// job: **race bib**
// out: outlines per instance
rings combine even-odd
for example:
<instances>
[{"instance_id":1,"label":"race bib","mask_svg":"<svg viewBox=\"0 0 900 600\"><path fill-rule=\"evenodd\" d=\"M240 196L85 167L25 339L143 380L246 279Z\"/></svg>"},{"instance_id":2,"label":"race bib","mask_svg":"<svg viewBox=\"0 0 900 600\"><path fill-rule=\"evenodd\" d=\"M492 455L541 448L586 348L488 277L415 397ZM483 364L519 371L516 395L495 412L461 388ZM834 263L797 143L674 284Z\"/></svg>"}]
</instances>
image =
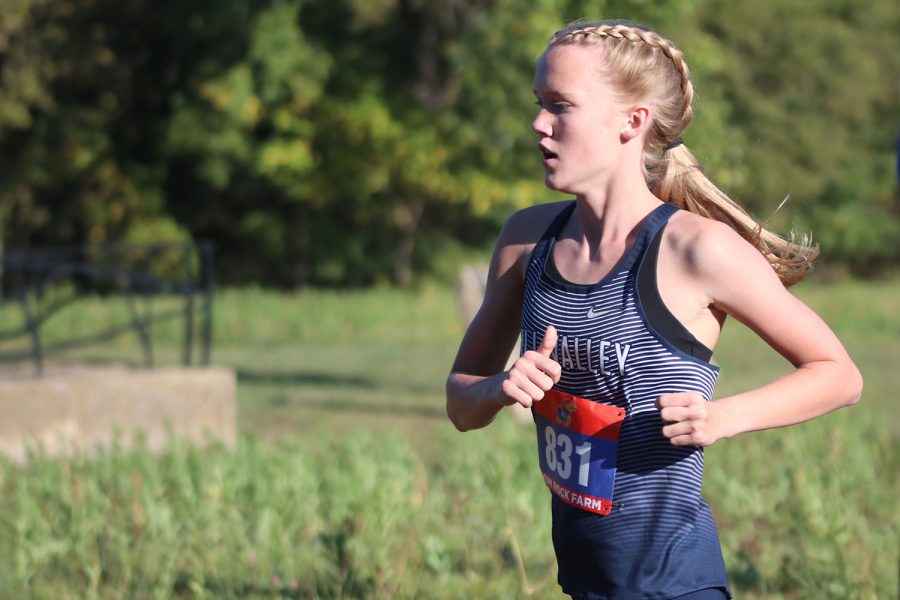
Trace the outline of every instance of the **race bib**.
<instances>
[{"instance_id":1,"label":"race bib","mask_svg":"<svg viewBox=\"0 0 900 600\"><path fill-rule=\"evenodd\" d=\"M568 504L597 514L606 515L611 511L620 428L625 415L624 409L584 399L554 390L547 393L543 399L534 403L532 407L536 425L540 467L546 484L555 495Z\"/></svg>"}]
</instances>

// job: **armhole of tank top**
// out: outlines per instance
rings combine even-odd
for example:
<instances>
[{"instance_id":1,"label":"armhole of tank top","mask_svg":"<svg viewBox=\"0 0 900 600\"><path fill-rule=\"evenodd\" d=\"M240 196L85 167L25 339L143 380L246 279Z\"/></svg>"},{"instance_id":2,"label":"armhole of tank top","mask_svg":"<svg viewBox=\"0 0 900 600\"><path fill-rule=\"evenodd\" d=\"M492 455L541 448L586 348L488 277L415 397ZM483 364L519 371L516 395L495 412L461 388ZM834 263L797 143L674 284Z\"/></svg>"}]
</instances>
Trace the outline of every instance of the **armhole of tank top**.
<instances>
[{"instance_id":1,"label":"armhole of tank top","mask_svg":"<svg viewBox=\"0 0 900 600\"><path fill-rule=\"evenodd\" d=\"M570 285L570 283L560 274L558 269L552 256L552 249L554 240L550 240L547 246L547 250L543 259L543 271L551 279L558 283L566 285Z\"/></svg>"},{"instance_id":2,"label":"armhole of tank top","mask_svg":"<svg viewBox=\"0 0 900 600\"><path fill-rule=\"evenodd\" d=\"M657 282L657 268L659 249L665 225L665 223L651 239L638 267L636 289L639 302L650 327L676 349L688 355L706 362L711 359L713 352L703 344L679 321L674 316L664 303L659 292Z\"/></svg>"}]
</instances>

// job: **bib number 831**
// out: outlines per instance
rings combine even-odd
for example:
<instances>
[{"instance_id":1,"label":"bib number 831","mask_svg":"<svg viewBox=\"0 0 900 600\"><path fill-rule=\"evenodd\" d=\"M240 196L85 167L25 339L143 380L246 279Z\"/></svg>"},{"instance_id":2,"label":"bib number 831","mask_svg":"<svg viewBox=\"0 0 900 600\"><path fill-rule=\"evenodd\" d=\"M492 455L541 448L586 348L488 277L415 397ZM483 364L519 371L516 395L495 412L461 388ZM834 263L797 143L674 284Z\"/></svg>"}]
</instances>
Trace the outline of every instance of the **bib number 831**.
<instances>
[{"instance_id":1,"label":"bib number 831","mask_svg":"<svg viewBox=\"0 0 900 600\"><path fill-rule=\"evenodd\" d=\"M572 473L572 458L573 446L578 459L578 485L587 486L589 481L591 444L587 442L575 447L571 438L565 432L558 432L551 426L547 426L544 431L545 445L545 458L548 469L558 474L561 479L568 480Z\"/></svg>"}]
</instances>

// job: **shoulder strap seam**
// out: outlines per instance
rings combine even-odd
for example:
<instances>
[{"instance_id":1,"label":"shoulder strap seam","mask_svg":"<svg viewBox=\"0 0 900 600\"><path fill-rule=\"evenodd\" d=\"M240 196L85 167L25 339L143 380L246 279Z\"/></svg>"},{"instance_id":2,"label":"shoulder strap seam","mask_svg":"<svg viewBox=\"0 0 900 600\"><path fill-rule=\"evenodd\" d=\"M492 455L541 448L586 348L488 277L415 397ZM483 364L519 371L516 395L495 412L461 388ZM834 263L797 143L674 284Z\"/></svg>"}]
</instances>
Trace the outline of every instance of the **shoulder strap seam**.
<instances>
[{"instance_id":1,"label":"shoulder strap seam","mask_svg":"<svg viewBox=\"0 0 900 600\"><path fill-rule=\"evenodd\" d=\"M620 271L638 272L649 247L651 243L668 222L670 217L680 209L670 204L662 204L653 211L643 226L638 238L635 242L632 252L626 263L621 266Z\"/></svg>"},{"instance_id":2,"label":"shoulder strap seam","mask_svg":"<svg viewBox=\"0 0 900 600\"><path fill-rule=\"evenodd\" d=\"M548 248L552 245L551 241L556 239L573 211L575 207L576 201L572 200L566 204L554 218L543 234L535 249L540 251L533 254L532 259L541 259L547 252Z\"/></svg>"}]
</instances>

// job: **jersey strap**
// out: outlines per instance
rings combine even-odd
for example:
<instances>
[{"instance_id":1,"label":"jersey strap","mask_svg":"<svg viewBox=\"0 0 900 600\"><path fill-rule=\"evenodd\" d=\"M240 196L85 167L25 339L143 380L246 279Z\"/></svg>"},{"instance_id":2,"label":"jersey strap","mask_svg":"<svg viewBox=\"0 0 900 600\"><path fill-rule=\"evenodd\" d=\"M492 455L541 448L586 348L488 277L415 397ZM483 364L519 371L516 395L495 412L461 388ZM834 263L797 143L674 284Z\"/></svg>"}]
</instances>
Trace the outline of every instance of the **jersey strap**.
<instances>
[{"instance_id":1,"label":"jersey strap","mask_svg":"<svg viewBox=\"0 0 900 600\"><path fill-rule=\"evenodd\" d=\"M576 201L572 200L565 204L563 208L557 215L544 232L541 239L533 251L531 260L542 260L548 249L554 240L558 237L560 232L571 215L574 211L576 206Z\"/></svg>"},{"instance_id":2,"label":"jersey strap","mask_svg":"<svg viewBox=\"0 0 900 600\"><path fill-rule=\"evenodd\" d=\"M534 403L532 408L536 426L540 467L546 484L555 495L568 504L590 512L605 515L611 510L621 424L626 414L622 408L580 398L554 389L548 392L543 399Z\"/></svg>"}]
</instances>

